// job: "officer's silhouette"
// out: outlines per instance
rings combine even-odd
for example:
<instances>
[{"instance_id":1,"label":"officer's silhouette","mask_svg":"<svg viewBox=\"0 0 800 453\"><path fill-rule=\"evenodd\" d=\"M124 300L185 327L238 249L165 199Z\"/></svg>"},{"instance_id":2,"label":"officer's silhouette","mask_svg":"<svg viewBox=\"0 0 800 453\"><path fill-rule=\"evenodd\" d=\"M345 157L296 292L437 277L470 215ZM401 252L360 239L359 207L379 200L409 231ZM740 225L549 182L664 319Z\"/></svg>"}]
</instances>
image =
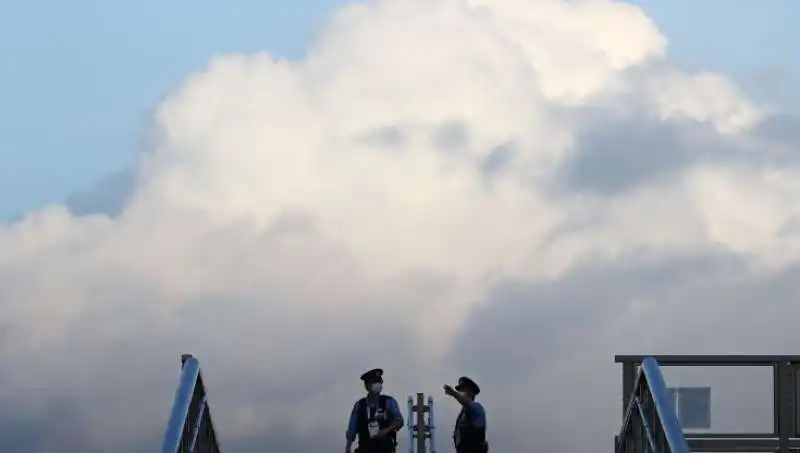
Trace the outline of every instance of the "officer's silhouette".
<instances>
[{"instance_id":1,"label":"officer's silhouette","mask_svg":"<svg viewBox=\"0 0 800 453\"><path fill-rule=\"evenodd\" d=\"M345 453L351 453L352 443L358 437L358 446L355 453L393 453L396 448L396 434L403 426L403 418L397 402L394 397L382 394L383 378L383 370L378 368L366 372L361 377L368 394L356 402L352 410L346 435L346 446Z\"/></svg>"},{"instance_id":2,"label":"officer's silhouette","mask_svg":"<svg viewBox=\"0 0 800 453\"><path fill-rule=\"evenodd\" d=\"M445 395L451 396L461 404L462 408L458 416L454 430L453 439L457 453L487 453L489 448L486 438L486 413L482 405L474 399L480 392L480 388L476 382L467 377L460 377L456 388L444 384Z\"/></svg>"}]
</instances>

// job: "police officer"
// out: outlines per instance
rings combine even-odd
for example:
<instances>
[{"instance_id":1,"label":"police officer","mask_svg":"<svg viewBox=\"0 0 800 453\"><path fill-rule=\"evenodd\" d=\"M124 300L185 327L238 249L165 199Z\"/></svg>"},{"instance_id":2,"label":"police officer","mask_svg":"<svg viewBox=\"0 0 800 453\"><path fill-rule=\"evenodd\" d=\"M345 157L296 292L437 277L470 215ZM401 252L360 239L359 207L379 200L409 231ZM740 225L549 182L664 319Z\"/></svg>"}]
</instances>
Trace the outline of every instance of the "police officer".
<instances>
[{"instance_id":1,"label":"police officer","mask_svg":"<svg viewBox=\"0 0 800 453\"><path fill-rule=\"evenodd\" d=\"M391 396L382 394L383 376L383 370L378 368L366 372L360 377L364 384L368 394L356 402L352 410L346 435L346 446L345 453L351 453L352 442L358 437L357 453L394 453L396 446L396 434L403 426L403 418L396 399Z\"/></svg>"},{"instance_id":2,"label":"police officer","mask_svg":"<svg viewBox=\"0 0 800 453\"><path fill-rule=\"evenodd\" d=\"M476 382L467 377L460 377L455 388L448 385L444 385L445 394L452 397L461 404L462 408L457 418L453 436L454 445L457 453L488 453L488 447L486 439L486 414L482 405L474 399L480 392L480 388Z\"/></svg>"}]
</instances>

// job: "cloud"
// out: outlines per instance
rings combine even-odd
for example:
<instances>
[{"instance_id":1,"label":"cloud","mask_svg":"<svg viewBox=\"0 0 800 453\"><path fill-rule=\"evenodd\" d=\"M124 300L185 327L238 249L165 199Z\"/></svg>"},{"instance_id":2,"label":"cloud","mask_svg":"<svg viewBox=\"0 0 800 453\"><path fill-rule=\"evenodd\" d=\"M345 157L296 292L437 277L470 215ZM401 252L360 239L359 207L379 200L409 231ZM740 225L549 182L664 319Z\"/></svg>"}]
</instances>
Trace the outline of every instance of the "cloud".
<instances>
[{"instance_id":1,"label":"cloud","mask_svg":"<svg viewBox=\"0 0 800 453\"><path fill-rule=\"evenodd\" d=\"M120 216L128 200L126 199L136 190L136 173L131 167L114 173L100 181L90 189L75 194L69 197L65 204L71 214L78 216L83 216L95 214L102 214L113 217Z\"/></svg>"},{"instance_id":2,"label":"cloud","mask_svg":"<svg viewBox=\"0 0 800 453\"><path fill-rule=\"evenodd\" d=\"M612 362L612 352L650 351L771 352L789 345L798 260L797 139L784 125L793 122L751 102L722 74L680 74L663 59L667 41L637 6L607 1L533 1L377 0L345 6L329 18L302 60L286 61L267 54L217 56L154 109L152 144L143 149L135 168L62 207L55 205L0 226L0 359L0 405L2 412L3 446L44 452L101 449L145 452L159 442L176 382L178 353L190 351L201 357L220 438L226 450L286 452L339 447L350 406L362 389L357 375L374 365L387 368L387 389L400 398L419 390L439 396L440 385L468 372L484 386L492 441L499 449L581 451L610 440L618 421L619 371ZM455 408L440 396L440 424L450 424Z\"/></svg>"}]
</instances>

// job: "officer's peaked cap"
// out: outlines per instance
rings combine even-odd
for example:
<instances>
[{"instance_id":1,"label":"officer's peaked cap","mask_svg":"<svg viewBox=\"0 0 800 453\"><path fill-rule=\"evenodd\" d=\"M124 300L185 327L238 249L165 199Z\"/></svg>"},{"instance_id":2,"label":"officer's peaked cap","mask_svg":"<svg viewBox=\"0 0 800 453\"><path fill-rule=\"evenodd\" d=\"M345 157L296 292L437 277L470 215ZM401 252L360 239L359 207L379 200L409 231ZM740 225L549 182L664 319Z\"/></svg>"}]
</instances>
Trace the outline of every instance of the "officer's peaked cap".
<instances>
[{"instance_id":1,"label":"officer's peaked cap","mask_svg":"<svg viewBox=\"0 0 800 453\"><path fill-rule=\"evenodd\" d=\"M459 378L458 383L455 389L459 391L465 390L469 390L476 395L480 393L480 388L477 383L468 377L464 376Z\"/></svg>"},{"instance_id":2,"label":"officer's peaked cap","mask_svg":"<svg viewBox=\"0 0 800 453\"><path fill-rule=\"evenodd\" d=\"M382 368L377 368L366 372L361 375L360 379L366 383L369 383L378 381L382 381L382 377L384 372Z\"/></svg>"}]
</instances>

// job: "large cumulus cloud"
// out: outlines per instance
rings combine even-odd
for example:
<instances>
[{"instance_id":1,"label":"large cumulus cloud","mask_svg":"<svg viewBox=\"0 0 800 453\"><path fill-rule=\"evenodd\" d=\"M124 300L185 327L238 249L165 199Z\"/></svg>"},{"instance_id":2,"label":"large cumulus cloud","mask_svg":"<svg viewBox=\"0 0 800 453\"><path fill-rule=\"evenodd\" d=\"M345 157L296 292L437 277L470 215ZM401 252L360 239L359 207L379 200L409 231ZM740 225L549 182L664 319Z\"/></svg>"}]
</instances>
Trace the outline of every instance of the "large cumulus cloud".
<instances>
[{"instance_id":1,"label":"large cumulus cloud","mask_svg":"<svg viewBox=\"0 0 800 453\"><path fill-rule=\"evenodd\" d=\"M724 75L679 73L663 59L667 41L638 7L612 1L502 0L374 0L345 7L330 17L301 61L286 61L267 54L217 56L154 109L152 135L133 170L120 173L91 192L0 226L0 381L1 431L18 433L0 440L12 451L145 451L158 445L172 395L178 352L192 351L202 358L218 430L227 450L289 452L340 448L348 408L361 389L356 376L367 367L384 366L392 393L439 392L441 383L468 372L484 384L493 440L498 449L580 451L609 443L619 412L619 371L610 360L614 351L768 352L790 347L798 260L797 137L789 132L792 122L752 103ZM455 410L440 400L442 424Z\"/></svg>"}]
</instances>

